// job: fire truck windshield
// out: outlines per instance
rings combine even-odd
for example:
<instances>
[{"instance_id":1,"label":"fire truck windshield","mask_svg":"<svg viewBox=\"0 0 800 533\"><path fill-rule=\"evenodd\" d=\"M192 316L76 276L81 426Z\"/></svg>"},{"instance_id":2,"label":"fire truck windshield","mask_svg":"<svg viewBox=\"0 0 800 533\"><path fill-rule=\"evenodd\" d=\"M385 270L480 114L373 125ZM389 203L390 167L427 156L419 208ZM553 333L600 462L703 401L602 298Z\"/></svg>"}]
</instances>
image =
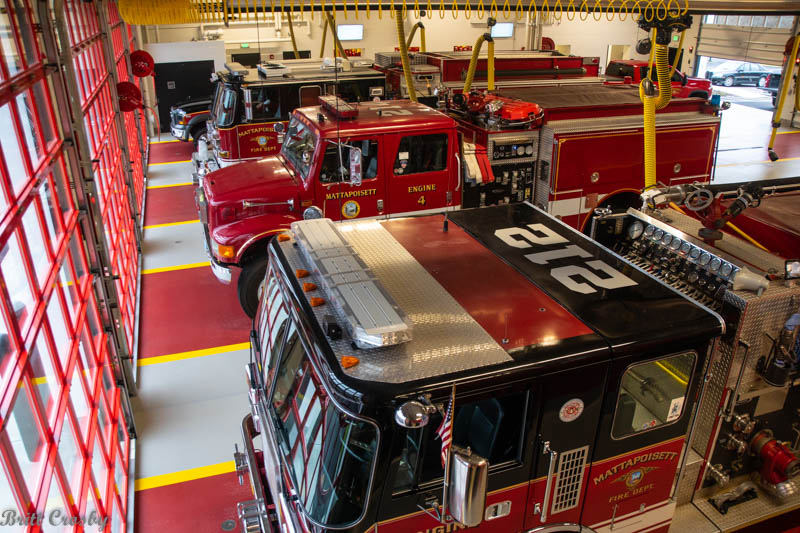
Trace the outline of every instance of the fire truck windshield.
<instances>
[{"instance_id":1,"label":"fire truck windshield","mask_svg":"<svg viewBox=\"0 0 800 533\"><path fill-rule=\"evenodd\" d=\"M292 117L288 127L281 153L286 157L296 170L305 178L307 178L317 143L317 138L311 129L294 117Z\"/></svg>"},{"instance_id":2,"label":"fire truck windshield","mask_svg":"<svg viewBox=\"0 0 800 533\"><path fill-rule=\"evenodd\" d=\"M216 126L221 127L230 126L233 122L235 117L237 97L236 91L226 87L224 90L218 93L215 101L213 113L215 120Z\"/></svg>"},{"instance_id":3,"label":"fire truck windshield","mask_svg":"<svg viewBox=\"0 0 800 533\"><path fill-rule=\"evenodd\" d=\"M281 433L280 450L304 513L309 520L322 527L339 528L349 527L360 520L366 507L378 440L378 428L370 422L353 417L339 408L325 391L296 332L291 332L283 348L270 399L270 410L276 426Z\"/></svg>"}]
</instances>

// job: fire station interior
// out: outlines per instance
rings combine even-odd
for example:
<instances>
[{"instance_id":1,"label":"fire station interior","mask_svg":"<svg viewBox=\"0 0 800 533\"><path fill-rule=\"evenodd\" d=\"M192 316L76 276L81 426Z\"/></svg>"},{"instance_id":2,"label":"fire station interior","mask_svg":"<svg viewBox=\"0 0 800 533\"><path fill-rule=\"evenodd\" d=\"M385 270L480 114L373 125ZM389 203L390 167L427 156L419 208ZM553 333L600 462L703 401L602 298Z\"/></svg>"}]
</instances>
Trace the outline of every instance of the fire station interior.
<instances>
[{"instance_id":1,"label":"fire station interior","mask_svg":"<svg viewBox=\"0 0 800 533\"><path fill-rule=\"evenodd\" d=\"M800 533L800 30L800 2L769 0L423 1L0 0L0 532L387 532L793 532Z\"/></svg>"}]
</instances>

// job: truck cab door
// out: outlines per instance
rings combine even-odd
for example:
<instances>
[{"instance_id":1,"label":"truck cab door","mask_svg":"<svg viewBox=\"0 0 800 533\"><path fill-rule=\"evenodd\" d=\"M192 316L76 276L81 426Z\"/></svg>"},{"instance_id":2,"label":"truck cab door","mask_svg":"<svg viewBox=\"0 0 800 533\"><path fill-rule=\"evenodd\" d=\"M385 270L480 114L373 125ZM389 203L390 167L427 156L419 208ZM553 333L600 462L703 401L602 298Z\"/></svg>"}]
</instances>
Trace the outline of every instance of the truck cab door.
<instances>
[{"instance_id":1,"label":"truck cab door","mask_svg":"<svg viewBox=\"0 0 800 533\"><path fill-rule=\"evenodd\" d=\"M457 159L457 138L453 131L426 131L415 134L388 136L390 148L387 152L388 158L388 191L389 211L394 216L399 214L433 210L441 210L447 205L448 191L452 192L458 186L458 177L456 169L459 163Z\"/></svg>"},{"instance_id":2,"label":"truck cab door","mask_svg":"<svg viewBox=\"0 0 800 533\"><path fill-rule=\"evenodd\" d=\"M361 218L382 216L385 211L385 176L382 165L381 143L383 140L379 135L371 138L351 139L344 140L341 145L341 162L339 155L339 145L329 142L323 147L324 155L318 168L315 187L317 200L323 211L324 216L333 220ZM360 185L350 185L349 178L350 146L359 147L362 153L362 179Z\"/></svg>"},{"instance_id":3,"label":"truck cab door","mask_svg":"<svg viewBox=\"0 0 800 533\"><path fill-rule=\"evenodd\" d=\"M478 528L481 532L506 533L523 530L534 437L536 396L527 381L488 390L457 391L453 406L452 444L461 448L467 448L489 460L488 487L483 520ZM443 490L442 444L436 433L442 422L442 412L448 409L450 387L433 392L432 403L441 407L440 411L432 415L426 427L407 429L393 423L389 456L384 468L378 464L376 481L385 485L377 517L378 529L381 533L448 532L464 529L451 523L444 525L423 509L431 510L434 500L441 506Z\"/></svg>"},{"instance_id":4,"label":"truck cab door","mask_svg":"<svg viewBox=\"0 0 800 533\"><path fill-rule=\"evenodd\" d=\"M602 362L549 375L541 384L541 413L539 417L538 438L533 451L534 468L530 476L532 480L528 495L525 528L533 530L553 524L580 524L597 433L609 363Z\"/></svg>"}]
</instances>

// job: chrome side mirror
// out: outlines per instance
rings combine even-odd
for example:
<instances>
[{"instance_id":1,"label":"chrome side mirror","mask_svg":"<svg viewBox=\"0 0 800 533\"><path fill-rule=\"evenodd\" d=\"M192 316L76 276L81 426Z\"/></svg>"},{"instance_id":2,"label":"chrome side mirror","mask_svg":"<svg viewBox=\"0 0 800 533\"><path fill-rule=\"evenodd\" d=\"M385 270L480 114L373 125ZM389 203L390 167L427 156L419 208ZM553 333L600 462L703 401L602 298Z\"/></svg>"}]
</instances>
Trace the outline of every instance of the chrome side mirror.
<instances>
[{"instance_id":1,"label":"chrome side mirror","mask_svg":"<svg viewBox=\"0 0 800 533\"><path fill-rule=\"evenodd\" d=\"M468 449L462 449L453 445L450 460L450 482L447 496L448 510L456 521L468 527L476 527L483 521L488 483L488 472L489 464L488 460L473 453Z\"/></svg>"},{"instance_id":2,"label":"chrome side mirror","mask_svg":"<svg viewBox=\"0 0 800 533\"><path fill-rule=\"evenodd\" d=\"M395 421L399 426L410 429L420 428L426 426L429 422L431 413L436 411L436 407L425 405L421 401L412 400L406 402L395 411Z\"/></svg>"}]
</instances>

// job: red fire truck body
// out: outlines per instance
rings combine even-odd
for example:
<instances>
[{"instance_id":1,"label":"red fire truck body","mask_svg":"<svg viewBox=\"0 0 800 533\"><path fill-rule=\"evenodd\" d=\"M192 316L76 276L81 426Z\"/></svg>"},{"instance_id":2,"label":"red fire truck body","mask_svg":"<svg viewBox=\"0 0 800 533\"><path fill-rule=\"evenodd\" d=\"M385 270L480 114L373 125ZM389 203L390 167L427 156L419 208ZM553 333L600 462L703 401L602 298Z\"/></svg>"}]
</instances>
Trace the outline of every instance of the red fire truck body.
<instances>
[{"instance_id":1,"label":"red fire truck body","mask_svg":"<svg viewBox=\"0 0 800 533\"><path fill-rule=\"evenodd\" d=\"M385 97L385 75L374 70L369 62L355 60L345 61L339 59L335 68L321 60L293 60L277 63L260 64L257 69L248 69L236 63L226 64L227 71L215 74L217 86L211 106L210 117L207 123L209 146L199 147L199 152L193 156L197 172L201 177L213 170L246 160L252 160L275 154L280 150L282 136L278 130L285 128L291 113L296 108L316 104L320 95L335 94L348 101L364 101Z\"/></svg>"},{"instance_id":2,"label":"red fire truck body","mask_svg":"<svg viewBox=\"0 0 800 533\"><path fill-rule=\"evenodd\" d=\"M470 95L462 107L450 106L449 112L459 118L459 129L465 142L474 145L474 156L481 171L465 185L463 205L468 207L523 200L529 200L576 228L585 229L592 210L600 205L621 208L639 204L638 194L644 186L642 105L636 87L617 85L597 85L508 89L496 92L497 96L511 98L517 102L497 101L496 96ZM669 185L709 180L713 168L716 142L719 132L719 119L716 108L701 98L674 100L656 115L657 179ZM533 154L515 152L529 146L533 148ZM498 111L486 112L496 104ZM542 113L543 120L531 120ZM527 110L519 101L529 103Z\"/></svg>"},{"instance_id":3,"label":"red fire truck body","mask_svg":"<svg viewBox=\"0 0 800 533\"><path fill-rule=\"evenodd\" d=\"M563 55L555 51L532 51L504 50L495 52L495 83L497 88L518 87L580 83L601 83L599 76L599 57L584 57ZM410 61L413 82L419 96L432 96L435 89L444 86L456 93L462 91L473 52L459 52L427 52L411 54ZM375 67L387 74L387 90L396 98L408 98L409 94L398 53L376 53ZM473 82L474 88L487 88L487 59L483 57L478 60Z\"/></svg>"},{"instance_id":4,"label":"red fire truck body","mask_svg":"<svg viewBox=\"0 0 800 533\"><path fill-rule=\"evenodd\" d=\"M709 349L724 329L722 319L530 204L520 203L432 216L335 224L323 219L295 222L290 235L271 241L263 293L252 334L255 357L247 369L252 412L243 421L245 453L236 453L237 470L248 473L256 500L239 505L246 531L444 532L465 529L503 533L528 531L667 532L675 506L671 493ZM445 453L436 434L450 429L453 447Z\"/></svg>"}]
</instances>

